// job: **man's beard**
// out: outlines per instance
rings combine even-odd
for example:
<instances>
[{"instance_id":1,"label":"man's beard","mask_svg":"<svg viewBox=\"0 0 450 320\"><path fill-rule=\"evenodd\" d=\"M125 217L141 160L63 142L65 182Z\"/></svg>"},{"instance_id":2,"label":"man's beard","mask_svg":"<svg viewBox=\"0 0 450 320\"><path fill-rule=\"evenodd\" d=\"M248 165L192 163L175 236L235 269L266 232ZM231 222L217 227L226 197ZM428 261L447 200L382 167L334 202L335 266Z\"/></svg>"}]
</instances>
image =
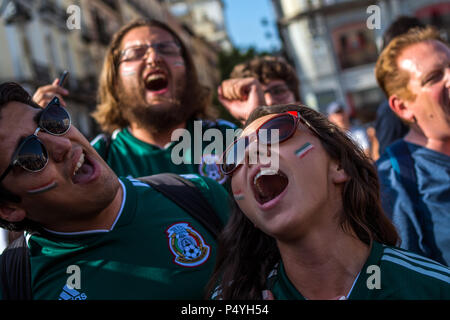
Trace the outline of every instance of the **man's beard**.
<instances>
[{"instance_id":1,"label":"man's beard","mask_svg":"<svg viewBox=\"0 0 450 320\"><path fill-rule=\"evenodd\" d=\"M118 95L119 103L123 116L127 119L130 124L134 123L137 127L146 129L153 133L160 133L171 129L181 124L190 118L194 112L193 107L186 103L182 103L187 99L183 99L186 91L185 88L178 90L175 94L175 98L171 98L159 97L150 102L145 101L145 95L146 89L142 84L137 88L126 91L121 84L119 86Z\"/></svg>"}]
</instances>

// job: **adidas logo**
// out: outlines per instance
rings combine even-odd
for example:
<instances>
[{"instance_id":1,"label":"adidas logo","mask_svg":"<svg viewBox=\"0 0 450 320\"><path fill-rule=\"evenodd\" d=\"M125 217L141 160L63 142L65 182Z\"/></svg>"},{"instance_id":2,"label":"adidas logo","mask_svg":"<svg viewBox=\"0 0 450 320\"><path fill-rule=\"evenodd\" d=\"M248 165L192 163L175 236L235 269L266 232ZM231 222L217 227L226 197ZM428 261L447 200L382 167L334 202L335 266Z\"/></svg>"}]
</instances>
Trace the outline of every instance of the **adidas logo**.
<instances>
[{"instance_id":1,"label":"adidas logo","mask_svg":"<svg viewBox=\"0 0 450 320\"><path fill-rule=\"evenodd\" d=\"M85 293L81 293L78 291L72 288L66 284L63 288L62 292L61 292L58 300L86 300L87 298L86 294Z\"/></svg>"}]
</instances>

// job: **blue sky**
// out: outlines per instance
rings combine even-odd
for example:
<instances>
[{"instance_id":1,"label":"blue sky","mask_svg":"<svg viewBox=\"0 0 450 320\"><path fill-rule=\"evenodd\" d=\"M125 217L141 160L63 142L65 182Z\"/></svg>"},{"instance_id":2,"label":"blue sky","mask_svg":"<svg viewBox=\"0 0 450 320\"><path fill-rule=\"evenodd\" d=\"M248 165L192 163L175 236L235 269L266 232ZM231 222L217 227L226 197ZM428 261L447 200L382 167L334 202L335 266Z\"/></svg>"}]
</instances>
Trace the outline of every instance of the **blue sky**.
<instances>
[{"instance_id":1,"label":"blue sky","mask_svg":"<svg viewBox=\"0 0 450 320\"><path fill-rule=\"evenodd\" d=\"M280 43L276 29L275 23L276 23L275 13L272 6L271 0L223 0L224 4L225 16L227 29L232 42L238 48L246 49L252 46L260 51L264 50L269 51L280 48ZM265 18L268 22L267 26L263 26L261 22ZM273 36L269 39L264 36L269 31Z\"/></svg>"}]
</instances>

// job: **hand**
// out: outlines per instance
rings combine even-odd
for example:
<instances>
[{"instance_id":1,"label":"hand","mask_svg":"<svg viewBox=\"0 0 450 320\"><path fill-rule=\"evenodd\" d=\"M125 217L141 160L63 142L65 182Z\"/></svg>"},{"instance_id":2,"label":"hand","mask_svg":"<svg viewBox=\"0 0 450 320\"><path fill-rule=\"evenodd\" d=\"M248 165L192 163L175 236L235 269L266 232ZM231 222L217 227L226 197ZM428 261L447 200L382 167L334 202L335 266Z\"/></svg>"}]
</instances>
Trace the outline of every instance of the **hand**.
<instances>
[{"instance_id":1,"label":"hand","mask_svg":"<svg viewBox=\"0 0 450 320\"><path fill-rule=\"evenodd\" d=\"M224 80L218 88L218 99L234 118L238 120L244 124L248 117L253 110L260 106L265 105L264 94L260 82L256 79L252 77L247 78L240 78Z\"/></svg>"},{"instance_id":2,"label":"hand","mask_svg":"<svg viewBox=\"0 0 450 320\"><path fill-rule=\"evenodd\" d=\"M45 107L51 100L54 96L58 97L62 106L66 107L66 104L62 96L67 96L69 93L69 91L57 85L59 80L57 77L52 83L52 84L40 87L37 90L34 94L32 98L33 100L34 101L42 107Z\"/></svg>"}]
</instances>

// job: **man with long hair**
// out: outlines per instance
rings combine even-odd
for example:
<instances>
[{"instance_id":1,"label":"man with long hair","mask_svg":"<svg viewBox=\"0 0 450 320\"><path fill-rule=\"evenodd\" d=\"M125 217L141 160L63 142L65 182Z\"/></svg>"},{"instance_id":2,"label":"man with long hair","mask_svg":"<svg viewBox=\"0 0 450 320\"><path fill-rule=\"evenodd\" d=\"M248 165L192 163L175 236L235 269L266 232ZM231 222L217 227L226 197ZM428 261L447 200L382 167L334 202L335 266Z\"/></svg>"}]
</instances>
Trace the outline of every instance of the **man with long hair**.
<instances>
[{"instance_id":1,"label":"man with long hair","mask_svg":"<svg viewBox=\"0 0 450 320\"><path fill-rule=\"evenodd\" d=\"M220 183L224 183L225 179L213 162L216 157L215 153L206 155L203 151L208 142L202 140L202 132L208 129L218 129L222 133L222 137L226 137L226 129L235 129L234 124L221 120L215 120L215 115L211 107L211 97L210 90L199 82L195 65L189 51L180 37L166 24L156 20L139 19L128 23L115 33L107 50L100 78L98 97L99 103L93 115L105 133L91 141L94 147L118 175L138 177L164 172L183 173L199 173L214 179ZM173 150L181 137L187 146L181 156ZM188 135L179 134L178 129L187 130ZM196 138L191 141L185 141L187 136ZM181 157L182 161L174 160L174 156ZM200 128L200 135L193 137ZM195 147L202 150L196 152Z\"/></svg>"}]
</instances>

